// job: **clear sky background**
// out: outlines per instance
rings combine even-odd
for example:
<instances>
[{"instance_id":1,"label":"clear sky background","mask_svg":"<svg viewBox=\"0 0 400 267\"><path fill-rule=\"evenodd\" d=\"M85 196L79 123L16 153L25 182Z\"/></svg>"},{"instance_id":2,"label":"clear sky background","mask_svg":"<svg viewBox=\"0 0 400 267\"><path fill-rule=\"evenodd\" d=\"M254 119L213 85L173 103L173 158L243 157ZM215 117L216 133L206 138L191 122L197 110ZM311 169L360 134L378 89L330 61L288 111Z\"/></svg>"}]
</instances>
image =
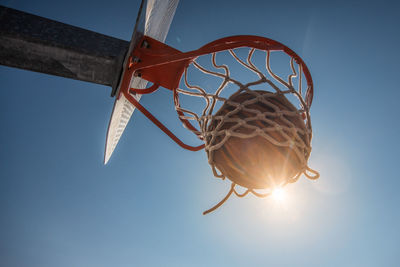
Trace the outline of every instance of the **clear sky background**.
<instances>
[{"instance_id":1,"label":"clear sky background","mask_svg":"<svg viewBox=\"0 0 400 267\"><path fill-rule=\"evenodd\" d=\"M105 137L113 103L108 87L0 66L0 266L14 267L161 266L400 266L399 152L399 81L400 6L398 1L199 1L181 0L165 43L183 51L188 51L225 36L244 34L265 36L286 44L302 57L310 69L315 85L314 103L311 109L314 135L310 166L320 171L322 178L313 182L302 177L299 182L286 186L287 200L282 203L250 196L243 199L233 197L216 212L203 217L202 212L217 203L229 190L229 182L214 179L204 151L190 152L180 148L141 114L136 111L108 165L102 165ZM3 5L126 40L130 39L140 1L0 0ZM174 111L170 91L163 90L155 95L142 97L142 102L187 140L196 144L195 139L181 127Z\"/></svg>"}]
</instances>

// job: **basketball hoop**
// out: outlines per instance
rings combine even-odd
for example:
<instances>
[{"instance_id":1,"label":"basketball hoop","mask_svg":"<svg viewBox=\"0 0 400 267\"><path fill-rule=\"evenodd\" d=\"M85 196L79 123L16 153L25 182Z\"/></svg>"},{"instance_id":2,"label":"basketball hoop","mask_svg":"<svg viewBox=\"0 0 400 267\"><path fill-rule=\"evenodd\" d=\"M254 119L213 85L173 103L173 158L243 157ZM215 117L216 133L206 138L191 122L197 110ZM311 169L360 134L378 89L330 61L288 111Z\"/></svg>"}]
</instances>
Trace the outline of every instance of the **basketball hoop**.
<instances>
[{"instance_id":1,"label":"basketball hoop","mask_svg":"<svg viewBox=\"0 0 400 267\"><path fill-rule=\"evenodd\" d=\"M211 212L222 205L234 192L239 198L251 193L259 197L267 196L271 192L259 193L254 189L264 189L271 190L275 187L296 182L302 174L311 179L317 179L319 174L307 166L311 150L312 127L310 117L310 109L313 97L313 83L309 70L301 58L294 52L283 44L267 38L255 36L236 36L219 39L193 51L183 53L145 35L132 53L127 64L120 91L130 102L180 146L191 151L197 151L204 148L215 177L224 179L228 177L232 182L231 189L223 200L203 214ZM184 126L196 135L204 144L197 146L185 144L136 100L135 94L150 94L156 91L160 86L172 90L175 109ZM289 59L290 74L286 80L272 70L270 55L275 52L280 53ZM239 67L255 76L255 80L244 82L230 74L233 68L222 62L222 58L235 62L235 70ZM194 71L218 81L216 85L206 88L192 82L190 78ZM135 75L153 83L151 87L144 89L130 88L130 81ZM182 102L188 97L200 99L205 106L196 110ZM270 165L267 172L253 164L261 157ZM240 195L235 188L236 184L245 187L246 191ZM199 62L201 58L209 59L207 66ZM251 153L257 154L257 160L252 159ZM244 50L246 57L240 56ZM249 152L243 152L251 147Z\"/></svg>"}]
</instances>

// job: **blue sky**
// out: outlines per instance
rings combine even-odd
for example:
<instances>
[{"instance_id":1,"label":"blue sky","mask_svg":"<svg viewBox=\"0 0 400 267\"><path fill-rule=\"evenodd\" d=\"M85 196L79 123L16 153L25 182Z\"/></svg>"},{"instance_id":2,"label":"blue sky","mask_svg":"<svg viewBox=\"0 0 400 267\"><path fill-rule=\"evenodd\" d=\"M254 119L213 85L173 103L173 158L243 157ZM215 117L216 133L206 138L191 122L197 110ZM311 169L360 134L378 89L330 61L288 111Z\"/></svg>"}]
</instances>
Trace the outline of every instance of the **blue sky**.
<instances>
[{"instance_id":1,"label":"blue sky","mask_svg":"<svg viewBox=\"0 0 400 267\"><path fill-rule=\"evenodd\" d=\"M108 165L102 164L106 131L113 104L108 87L0 66L0 215L0 266L256 266L398 266L400 261L400 215L398 138L400 134L398 104L400 93L398 84L400 5L393 1L193 1L185 0L178 7L166 43L182 51L193 50L213 40L230 35L248 34L264 36L282 42L298 53L309 67L315 84L315 96L311 110L314 134L310 166L320 171L322 177L314 182L302 178L296 183L286 187L287 199L283 204L250 196L243 199L231 198L222 208L205 217L201 213L220 200L229 189L229 183L214 179L204 151L196 152L185 151L172 142L139 112L135 113ZM126 40L130 39L140 1L10 1L0 0L0 4ZM158 117L190 142L197 142L180 125L174 111L170 91L164 90L152 96L142 97L142 103L155 111Z\"/></svg>"}]
</instances>

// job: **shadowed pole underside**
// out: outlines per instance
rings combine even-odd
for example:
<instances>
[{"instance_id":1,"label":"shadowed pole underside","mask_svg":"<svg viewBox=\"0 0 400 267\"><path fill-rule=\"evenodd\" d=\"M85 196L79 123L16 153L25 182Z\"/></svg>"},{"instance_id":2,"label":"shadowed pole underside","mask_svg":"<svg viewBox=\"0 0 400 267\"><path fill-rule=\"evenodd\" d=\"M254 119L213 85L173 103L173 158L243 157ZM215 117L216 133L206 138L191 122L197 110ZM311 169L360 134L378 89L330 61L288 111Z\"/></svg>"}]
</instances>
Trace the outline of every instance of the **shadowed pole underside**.
<instances>
[{"instance_id":1,"label":"shadowed pole underside","mask_svg":"<svg viewBox=\"0 0 400 267\"><path fill-rule=\"evenodd\" d=\"M7 66L79 80L113 87L112 95L114 94L122 71L122 63L129 46L129 42L45 18L2 6L0 6L0 64Z\"/></svg>"}]
</instances>

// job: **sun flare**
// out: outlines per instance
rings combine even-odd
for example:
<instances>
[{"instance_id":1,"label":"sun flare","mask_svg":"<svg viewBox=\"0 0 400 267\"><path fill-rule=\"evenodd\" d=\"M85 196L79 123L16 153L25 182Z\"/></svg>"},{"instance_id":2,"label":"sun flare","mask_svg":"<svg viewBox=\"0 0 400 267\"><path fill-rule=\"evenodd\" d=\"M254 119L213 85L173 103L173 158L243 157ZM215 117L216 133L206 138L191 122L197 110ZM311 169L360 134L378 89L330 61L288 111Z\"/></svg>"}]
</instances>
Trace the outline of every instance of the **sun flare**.
<instances>
[{"instance_id":1,"label":"sun flare","mask_svg":"<svg viewBox=\"0 0 400 267\"><path fill-rule=\"evenodd\" d=\"M285 201L286 197L286 192L281 188L275 188L272 193L272 197L275 201L280 202L281 202Z\"/></svg>"}]
</instances>

